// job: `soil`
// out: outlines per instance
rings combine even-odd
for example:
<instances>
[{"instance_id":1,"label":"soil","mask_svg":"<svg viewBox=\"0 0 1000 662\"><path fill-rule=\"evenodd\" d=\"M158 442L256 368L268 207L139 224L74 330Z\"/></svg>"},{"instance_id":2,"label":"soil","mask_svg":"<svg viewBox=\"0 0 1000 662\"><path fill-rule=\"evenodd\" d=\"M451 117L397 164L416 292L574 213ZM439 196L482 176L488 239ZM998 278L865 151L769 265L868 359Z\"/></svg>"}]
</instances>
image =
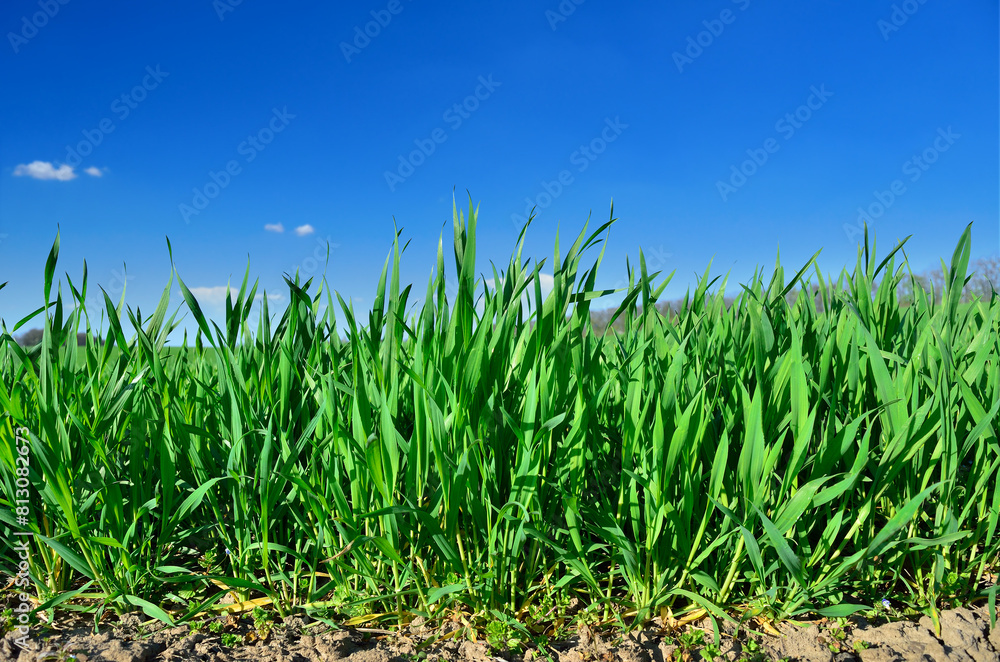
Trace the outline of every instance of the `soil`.
<instances>
[{"instance_id":1,"label":"soil","mask_svg":"<svg viewBox=\"0 0 1000 662\"><path fill-rule=\"evenodd\" d=\"M135 615L125 615L95 635L91 626L77 622L28 640L26 650L16 646L14 632L0 640L0 661L73 660L77 662L228 661L249 660L283 662L331 661L358 662L665 662L710 659L704 645L713 643L713 631L707 618L685 627L688 644L702 630L704 644L679 648L680 632L663 629L657 618L645 630L622 633L595 632L583 625L572 638L550 644L545 651L533 648L524 651L496 650L481 641L459 640L459 625L451 622L433 630L420 624L421 618L399 632L371 628L339 629L293 616L274 626L262 641L248 618L219 617L219 625L193 632L186 626L159 628ZM991 628L986 605L941 612L941 632L938 636L930 619L869 622L854 616L842 627L826 619L776 625L781 636L737 630L733 624L720 622L721 644L715 652L719 661L802 660L828 662L991 662L1000 661L1000 622Z\"/></svg>"}]
</instances>

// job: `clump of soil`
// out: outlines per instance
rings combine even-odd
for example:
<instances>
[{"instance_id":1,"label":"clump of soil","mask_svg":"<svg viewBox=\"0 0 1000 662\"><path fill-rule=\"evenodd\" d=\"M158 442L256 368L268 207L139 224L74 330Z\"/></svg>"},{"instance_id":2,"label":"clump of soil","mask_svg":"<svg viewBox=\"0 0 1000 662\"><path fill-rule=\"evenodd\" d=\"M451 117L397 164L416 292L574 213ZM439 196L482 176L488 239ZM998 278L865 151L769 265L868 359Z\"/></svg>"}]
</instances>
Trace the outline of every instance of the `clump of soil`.
<instances>
[{"instance_id":1,"label":"clump of soil","mask_svg":"<svg viewBox=\"0 0 1000 662\"><path fill-rule=\"evenodd\" d=\"M495 650L480 641L458 640L455 623L435 630L414 622L411 627L394 632L369 628L339 629L293 617L263 633L244 620L220 617L218 626L194 632L187 626L156 629L135 615L126 615L96 636L89 627L77 624L29 640L27 649L17 647L14 632L0 640L0 661L71 660L78 662L162 662L266 660L276 662L547 662L688 662L713 659L726 662L775 660L831 662L1000 662L1000 622L991 628L986 606L942 611L940 637L928 617L918 621L870 622L857 616L839 624L823 619L802 625L787 623L777 626L781 636L761 635L721 622L721 645L714 646L711 626L706 619L687 627L685 633L667 632L656 619L644 630L628 633L596 632L583 625L572 638L524 651Z\"/></svg>"}]
</instances>

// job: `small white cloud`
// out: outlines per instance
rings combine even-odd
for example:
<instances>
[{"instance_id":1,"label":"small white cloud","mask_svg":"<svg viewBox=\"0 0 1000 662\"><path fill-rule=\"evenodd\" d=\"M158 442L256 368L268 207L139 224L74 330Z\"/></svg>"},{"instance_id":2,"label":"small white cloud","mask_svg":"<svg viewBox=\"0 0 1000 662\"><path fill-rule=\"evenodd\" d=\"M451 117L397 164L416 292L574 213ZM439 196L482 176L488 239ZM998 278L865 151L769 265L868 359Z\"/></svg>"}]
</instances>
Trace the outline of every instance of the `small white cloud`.
<instances>
[{"instance_id":1,"label":"small white cloud","mask_svg":"<svg viewBox=\"0 0 1000 662\"><path fill-rule=\"evenodd\" d=\"M13 172L14 176L27 176L41 180L49 180L68 181L73 179L77 176L71 166L64 164L57 168L51 162L39 161L35 161L29 164L21 164L16 166Z\"/></svg>"},{"instance_id":2,"label":"small white cloud","mask_svg":"<svg viewBox=\"0 0 1000 662\"><path fill-rule=\"evenodd\" d=\"M295 232L297 236L306 236L314 233L315 229L309 224L305 224L295 228Z\"/></svg>"},{"instance_id":3,"label":"small white cloud","mask_svg":"<svg viewBox=\"0 0 1000 662\"><path fill-rule=\"evenodd\" d=\"M274 224L266 224L264 227L265 230L269 232L282 233L284 232L284 228L283 224L279 222L280 223Z\"/></svg>"},{"instance_id":4,"label":"small white cloud","mask_svg":"<svg viewBox=\"0 0 1000 662\"><path fill-rule=\"evenodd\" d=\"M204 303L215 306L219 306L224 305L229 286L215 286L213 287L191 287L190 291L200 303Z\"/></svg>"},{"instance_id":5,"label":"small white cloud","mask_svg":"<svg viewBox=\"0 0 1000 662\"><path fill-rule=\"evenodd\" d=\"M198 287L191 287L190 290L200 304L216 307L220 307L225 305L227 294L228 291L234 301L239 292L239 288L232 288L228 286ZM283 300L283 295L279 294L267 294L267 298L269 302L277 302ZM254 300L260 302L263 298L264 294L257 294Z\"/></svg>"},{"instance_id":6,"label":"small white cloud","mask_svg":"<svg viewBox=\"0 0 1000 662\"><path fill-rule=\"evenodd\" d=\"M103 171L99 168L95 166L90 166L83 171L90 176L97 177L103 177Z\"/></svg>"},{"instance_id":7,"label":"small white cloud","mask_svg":"<svg viewBox=\"0 0 1000 662\"><path fill-rule=\"evenodd\" d=\"M554 277L550 274L540 272L538 275L538 281L541 291L543 299L547 297L554 287ZM534 282L530 282L525 290L525 295L530 294L533 301L534 297ZM495 280L491 278L484 281L489 289L494 290L497 288ZM502 286L504 281L501 278L500 285Z\"/></svg>"}]
</instances>

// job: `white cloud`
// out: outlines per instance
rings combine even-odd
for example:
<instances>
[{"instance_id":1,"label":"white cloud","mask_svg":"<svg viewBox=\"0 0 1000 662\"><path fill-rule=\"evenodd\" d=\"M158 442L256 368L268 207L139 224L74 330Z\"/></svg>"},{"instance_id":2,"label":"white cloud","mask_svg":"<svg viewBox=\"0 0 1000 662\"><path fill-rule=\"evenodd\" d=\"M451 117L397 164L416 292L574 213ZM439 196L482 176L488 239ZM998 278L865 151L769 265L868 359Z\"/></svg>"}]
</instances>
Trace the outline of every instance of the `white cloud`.
<instances>
[{"instance_id":1,"label":"white cloud","mask_svg":"<svg viewBox=\"0 0 1000 662\"><path fill-rule=\"evenodd\" d=\"M39 161L35 161L29 164L21 164L16 166L13 172L14 176L27 176L41 180L49 180L68 181L73 179L77 176L71 166L64 164L57 168L51 162Z\"/></svg>"},{"instance_id":2,"label":"white cloud","mask_svg":"<svg viewBox=\"0 0 1000 662\"><path fill-rule=\"evenodd\" d=\"M554 278L551 274L539 273L538 279L543 299L547 297L554 287ZM530 288L533 293L534 290L534 285L531 283Z\"/></svg>"},{"instance_id":3,"label":"white cloud","mask_svg":"<svg viewBox=\"0 0 1000 662\"><path fill-rule=\"evenodd\" d=\"M99 168L95 166L90 166L83 171L90 176L97 177L103 177L103 171Z\"/></svg>"},{"instance_id":4,"label":"white cloud","mask_svg":"<svg viewBox=\"0 0 1000 662\"><path fill-rule=\"evenodd\" d=\"M227 292L231 292L231 297L234 301L239 292L239 288L232 288L228 286L196 287L191 287L190 290L200 304L215 307L224 307L226 300ZM283 295L279 294L267 294L267 298L269 302L278 302L283 300ZM263 299L264 294L257 294L254 299L259 302Z\"/></svg>"},{"instance_id":5,"label":"white cloud","mask_svg":"<svg viewBox=\"0 0 1000 662\"><path fill-rule=\"evenodd\" d=\"M280 223L274 224L265 224L264 229L269 232L282 233L284 232L284 228L283 224L279 222Z\"/></svg>"},{"instance_id":6,"label":"white cloud","mask_svg":"<svg viewBox=\"0 0 1000 662\"><path fill-rule=\"evenodd\" d=\"M314 233L315 229L309 224L305 224L295 228L295 232L297 236L306 236Z\"/></svg>"},{"instance_id":7,"label":"white cloud","mask_svg":"<svg viewBox=\"0 0 1000 662\"><path fill-rule=\"evenodd\" d=\"M213 287L195 287L189 288L191 292L200 303L204 303L215 306L219 306L224 305L229 286L215 286Z\"/></svg>"}]
</instances>

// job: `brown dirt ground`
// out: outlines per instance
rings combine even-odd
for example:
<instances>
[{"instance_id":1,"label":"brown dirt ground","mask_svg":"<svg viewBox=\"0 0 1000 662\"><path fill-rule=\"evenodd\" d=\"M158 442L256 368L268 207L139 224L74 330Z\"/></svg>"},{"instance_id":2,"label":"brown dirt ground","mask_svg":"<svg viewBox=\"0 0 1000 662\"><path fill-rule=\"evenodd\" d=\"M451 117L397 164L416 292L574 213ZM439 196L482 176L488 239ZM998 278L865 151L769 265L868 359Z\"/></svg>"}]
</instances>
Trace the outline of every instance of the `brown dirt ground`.
<instances>
[{"instance_id":1,"label":"brown dirt ground","mask_svg":"<svg viewBox=\"0 0 1000 662\"><path fill-rule=\"evenodd\" d=\"M400 632L361 628L334 629L320 623L307 624L301 617L292 617L275 626L265 640L257 640L251 623L221 616L224 630L216 635L205 630L193 633L185 626L158 629L134 615L125 615L96 635L80 621L29 640L27 650L16 647L14 632L0 640L0 661L54 660L84 662L220 661L269 660L276 662L332 661L357 662L643 662L695 661L706 659L704 646L681 650L675 631L670 637L656 619L645 630L622 633L595 632L584 626L572 638L550 644L547 652L532 648L521 652L493 650L482 641L457 640L457 623L433 630L415 622ZM781 636L754 634L720 622L722 637L718 660L728 662L790 659L829 662L1000 662L1000 621L991 629L986 605L941 612L941 636L936 635L930 618L924 617L917 621L870 622L856 616L842 629L826 618L797 625L786 623L778 626ZM713 643L712 625L705 619L686 628L703 630L705 644ZM227 633L229 643L241 639L236 646L224 646L221 634Z\"/></svg>"}]
</instances>

